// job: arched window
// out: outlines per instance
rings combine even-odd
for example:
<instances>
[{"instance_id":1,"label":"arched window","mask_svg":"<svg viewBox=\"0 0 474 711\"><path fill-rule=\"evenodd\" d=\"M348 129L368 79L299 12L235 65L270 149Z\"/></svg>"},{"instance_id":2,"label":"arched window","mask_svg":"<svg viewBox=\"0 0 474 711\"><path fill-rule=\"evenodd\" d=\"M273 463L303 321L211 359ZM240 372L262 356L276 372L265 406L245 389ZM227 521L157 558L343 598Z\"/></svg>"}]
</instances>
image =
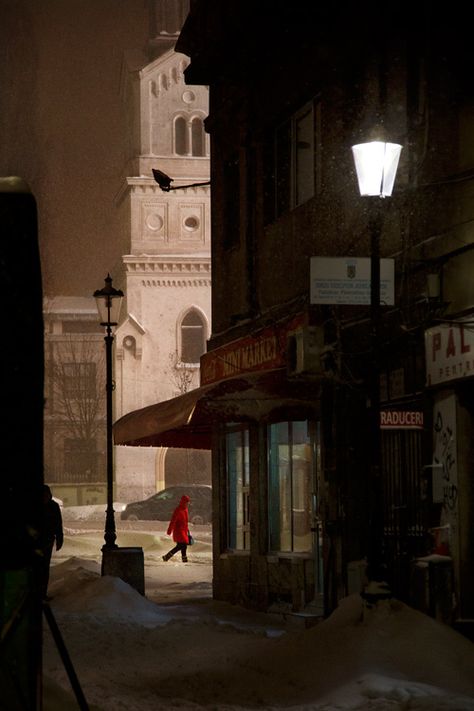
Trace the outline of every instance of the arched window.
<instances>
[{"instance_id":1,"label":"arched window","mask_svg":"<svg viewBox=\"0 0 474 711\"><path fill-rule=\"evenodd\" d=\"M175 150L176 154L181 155L187 155L187 142L186 138L187 132L186 120L182 117L178 117L175 121Z\"/></svg>"},{"instance_id":2,"label":"arched window","mask_svg":"<svg viewBox=\"0 0 474 711\"><path fill-rule=\"evenodd\" d=\"M197 311L193 309L186 314L181 323L181 362L186 363L199 363L201 355L205 352L205 326L203 318Z\"/></svg>"},{"instance_id":3,"label":"arched window","mask_svg":"<svg viewBox=\"0 0 474 711\"><path fill-rule=\"evenodd\" d=\"M192 120L191 125L192 153L193 156L205 156L205 139L204 126L203 122L201 118L196 117Z\"/></svg>"}]
</instances>

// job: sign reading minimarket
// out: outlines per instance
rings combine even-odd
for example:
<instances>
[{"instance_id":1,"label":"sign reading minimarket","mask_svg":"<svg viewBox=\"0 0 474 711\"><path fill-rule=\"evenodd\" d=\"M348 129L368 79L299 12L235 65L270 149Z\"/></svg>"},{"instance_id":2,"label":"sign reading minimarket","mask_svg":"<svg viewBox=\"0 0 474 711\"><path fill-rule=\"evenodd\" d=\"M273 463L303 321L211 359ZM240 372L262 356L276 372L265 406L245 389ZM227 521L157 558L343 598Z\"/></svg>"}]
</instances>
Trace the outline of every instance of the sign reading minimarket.
<instances>
[{"instance_id":1,"label":"sign reading minimarket","mask_svg":"<svg viewBox=\"0 0 474 711\"><path fill-rule=\"evenodd\" d=\"M370 257L359 258L349 257L312 257L310 267L310 300L312 304L343 305L370 305L370 283L371 261ZM380 305L394 305L394 259L380 259Z\"/></svg>"}]
</instances>

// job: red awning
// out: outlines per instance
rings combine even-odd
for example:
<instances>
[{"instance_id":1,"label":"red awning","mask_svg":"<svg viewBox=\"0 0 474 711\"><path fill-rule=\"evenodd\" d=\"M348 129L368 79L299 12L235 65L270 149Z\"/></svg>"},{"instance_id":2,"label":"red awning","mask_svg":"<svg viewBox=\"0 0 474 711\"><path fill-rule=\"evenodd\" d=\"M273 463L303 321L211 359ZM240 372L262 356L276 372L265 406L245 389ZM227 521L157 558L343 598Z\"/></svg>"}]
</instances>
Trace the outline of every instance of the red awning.
<instances>
[{"instance_id":1,"label":"red awning","mask_svg":"<svg viewBox=\"0 0 474 711\"><path fill-rule=\"evenodd\" d=\"M305 382L287 380L286 370L279 370L228 379L215 384L203 386L177 397L126 414L113 425L114 442L118 445L139 446L164 446L180 448L211 449L211 437L213 425L219 422L237 422L266 419L272 417L314 417L319 409L320 385L319 381L310 386Z\"/></svg>"}]
</instances>

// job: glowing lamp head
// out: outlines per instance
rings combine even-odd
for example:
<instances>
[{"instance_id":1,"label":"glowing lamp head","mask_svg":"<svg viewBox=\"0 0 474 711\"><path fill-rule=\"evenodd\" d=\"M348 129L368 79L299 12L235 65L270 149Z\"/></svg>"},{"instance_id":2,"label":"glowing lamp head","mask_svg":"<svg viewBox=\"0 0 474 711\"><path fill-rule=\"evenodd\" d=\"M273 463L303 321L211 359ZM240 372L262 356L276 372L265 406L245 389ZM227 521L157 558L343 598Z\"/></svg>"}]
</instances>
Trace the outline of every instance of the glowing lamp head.
<instances>
[{"instance_id":1,"label":"glowing lamp head","mask_svg":"<svg viewBox=\"0 0 474 711\"><path fill-rule=\"evenodd\" d=\"M361 196L370 196L389 197L392 193L402 146L398 144L376 141L354 145L352 149L358 181Z\"/></svg>"}]
</instances>

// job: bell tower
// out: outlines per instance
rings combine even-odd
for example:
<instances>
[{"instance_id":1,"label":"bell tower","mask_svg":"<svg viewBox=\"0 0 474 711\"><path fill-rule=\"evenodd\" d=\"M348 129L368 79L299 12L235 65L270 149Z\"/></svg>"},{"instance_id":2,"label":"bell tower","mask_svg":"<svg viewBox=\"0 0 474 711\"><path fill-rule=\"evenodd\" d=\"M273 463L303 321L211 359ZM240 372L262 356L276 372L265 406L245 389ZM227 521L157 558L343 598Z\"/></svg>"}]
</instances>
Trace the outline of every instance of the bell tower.
<instances>
[{"instance_id":1,"label":"bell tower","mask_svg":"<svg viewBox=\"0 0 474 711\"><path fill-rule=\"evenodd\" d=\"M173 187L209 182L210 169L209 136L205 133L204 121L208 114L208 90L206 86L185 85L184 72L189 63L188 57L173 50L189 6L186 0L157 0L151 4L152 39L150 44L154 59L133 73L129 95L134 106L135 148L124 199L128 205L130 232L130 252L122 257L126 277L127 318L116 331L116 366L115 419L137 409L174 397L199 386L199 361L211 332L211 273L210 184L164 192L154 179L152 169L158 169L171 177ZM118 448L115 461L118 500L126 501L143 499L173 481L167 462L173 458L155 448ZM193 483L191 474L181 471L182 482Z\"/></svg>"},{"instance_id":2,"label":"bell tower","mask_svg":"<svg viewBox=\"0 0 474 711\"><path fill-rule=\"evenodd\" d=\"M168 50L173 48L190 8L190 0L151 0L150 5L150 45L151 59L155 59Z\"/></svg>"}]
</instances>

